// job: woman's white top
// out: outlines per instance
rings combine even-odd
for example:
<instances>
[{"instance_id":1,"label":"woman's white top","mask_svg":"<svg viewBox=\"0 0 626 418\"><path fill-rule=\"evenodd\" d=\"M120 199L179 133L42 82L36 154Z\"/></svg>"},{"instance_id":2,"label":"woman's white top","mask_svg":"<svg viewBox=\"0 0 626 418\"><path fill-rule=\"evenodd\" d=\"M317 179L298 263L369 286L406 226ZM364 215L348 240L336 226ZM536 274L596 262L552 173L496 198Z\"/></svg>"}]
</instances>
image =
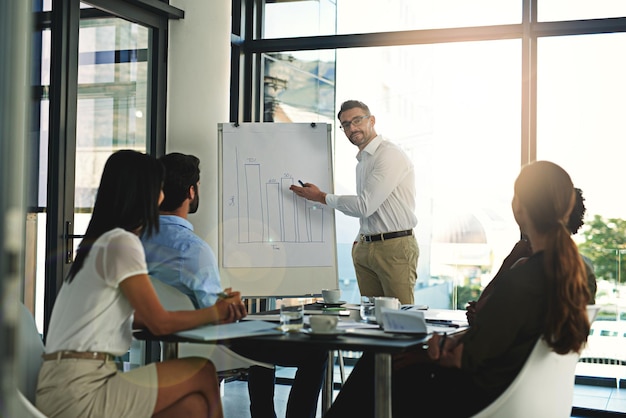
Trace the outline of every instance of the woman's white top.
<instances>
[{"instance_id":1,"label":"woman's white top","mask_svg":"<svg viewBox=\"0 0 626 418\"><path fill-rule=\"evenodd\" d=\"M84 262L83 266L70 283L64 282L55 302L48 331L45 352L50 353L64 350L98 352L104 352L119 356L124 354L129 350L132 338L132 322L134 310L119 288L119 284L126 278L141 274L148 274L143 247L138 236L119 228L107 232L97 239Z\"/></svg>"}]
</instances>

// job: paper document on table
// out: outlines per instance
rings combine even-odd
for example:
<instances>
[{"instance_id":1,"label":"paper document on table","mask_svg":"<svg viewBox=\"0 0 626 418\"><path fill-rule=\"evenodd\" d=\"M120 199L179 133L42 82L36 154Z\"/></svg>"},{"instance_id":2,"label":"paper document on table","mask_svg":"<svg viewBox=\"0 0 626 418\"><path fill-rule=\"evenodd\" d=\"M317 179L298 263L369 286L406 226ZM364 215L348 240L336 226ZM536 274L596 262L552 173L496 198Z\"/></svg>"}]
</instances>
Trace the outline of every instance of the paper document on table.
<instances>
[{"instance_id":1,"label":"paper document on table","mask_svg":"<svg viewBox=\"0 0 626 418\"><path fill-rule=\"evenodd\" d=\"M242 320L257 320L275 322L280 322L280 314L276 313L277 314L249 314Z\"/></svg>"},{"instance_id":2,"label":"paper document on table","mask_svg":"<svg viewBox=\"0 0 626 418\"><path fill-rule=\"evenodd\" d=\"M386 308L382 308L383 329L387 332L404 333L427 333L428 331L423 311L415 310L408 311L398 310L394 310Z\"/></svg>"},{"instance_id":3,"label":"paper document on table","mask_svg":"<svg viewBox=\"0 0 626 418\"><path fill-rule=\"evenodd\" d=\"M378 328L374 329L370 328L349 328L344 331L348 334L352 335L370 337L378 338L395 339L411 339L416 337L414 335L386 332L383 330Z\"/></svg>"},{"instance_id":4,"label":"paper document on table","mask_svg":"<svg viewBox=\"0 0 626 418\"><path fill-rule=\"evenodd\" d=\"M343 320L338 322L337 328L342 329L379 329L378 324L359 321L349 320Z\"/></svg>"},{"instance_id":5,"label":"paper document on table","mask_svg":"<svg viewBox=\"0 0 626 418\"><path fill-rule=\"evenodd\" d=\"M322 308L320 311L319 309L313 310L309 310L305 309L304 311L304 315L331 315L346 316L350 316L350 312L348 309L338 308Z\"/></svg>"},{"instance_id":6,"label":"paper document on table","mask_svg":"<svg viewBox=\"0 0 626 418\"><path fill-rule=\"evenodd\" d=\"M280 334L281 331L276 330L276 324L271 322L250 320L248 321L242 321L235 323L215 325L208 325L175 333L176 335L187 338L204 341L218 341L250 336L257 335L276 334Z\"/></svg>"}]
</instances>

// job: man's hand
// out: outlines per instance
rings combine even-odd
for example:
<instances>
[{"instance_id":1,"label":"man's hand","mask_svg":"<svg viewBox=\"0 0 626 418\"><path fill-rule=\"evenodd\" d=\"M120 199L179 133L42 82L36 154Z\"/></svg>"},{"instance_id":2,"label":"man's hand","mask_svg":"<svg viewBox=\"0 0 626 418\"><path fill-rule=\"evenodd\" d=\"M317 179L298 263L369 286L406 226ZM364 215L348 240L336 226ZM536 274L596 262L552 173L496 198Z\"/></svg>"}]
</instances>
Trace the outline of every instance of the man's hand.
<instances>
[{"instance_id":1,"label":"man's hand","mask_svg":"<svg viewBox=\"0 0 626 418\"><path fill-rule=\"evenodd\" d=\"M291 185L289 189L295 193L295 194L308 200L309 200L325 204L326 193L321 191L317 186L311 183L304 183L303 188L295 185Z\"/></svg>"}]
</instances>

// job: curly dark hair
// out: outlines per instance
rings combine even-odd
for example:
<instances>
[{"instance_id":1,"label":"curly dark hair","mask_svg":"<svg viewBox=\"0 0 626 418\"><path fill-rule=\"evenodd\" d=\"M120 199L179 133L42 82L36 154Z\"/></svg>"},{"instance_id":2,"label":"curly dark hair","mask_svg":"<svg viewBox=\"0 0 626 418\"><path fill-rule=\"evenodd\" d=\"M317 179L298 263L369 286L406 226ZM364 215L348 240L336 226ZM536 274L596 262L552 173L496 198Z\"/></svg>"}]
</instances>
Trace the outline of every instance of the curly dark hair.
<instances>
[{"instance_id":1,"label":"curly dark hair","mask_svg":"<svg viewBox=\"0 0 626 418\"><path fill-rule=\"evenodd\" d=\"M575 188L575 201L574 206L570 214L567 225L569 230L570 230L571 234L576 234L580 228L584 223L584 217L586 210L584 203L584 198L582 194L582 190L578 188Z\"/></svg>"}]
</instances>

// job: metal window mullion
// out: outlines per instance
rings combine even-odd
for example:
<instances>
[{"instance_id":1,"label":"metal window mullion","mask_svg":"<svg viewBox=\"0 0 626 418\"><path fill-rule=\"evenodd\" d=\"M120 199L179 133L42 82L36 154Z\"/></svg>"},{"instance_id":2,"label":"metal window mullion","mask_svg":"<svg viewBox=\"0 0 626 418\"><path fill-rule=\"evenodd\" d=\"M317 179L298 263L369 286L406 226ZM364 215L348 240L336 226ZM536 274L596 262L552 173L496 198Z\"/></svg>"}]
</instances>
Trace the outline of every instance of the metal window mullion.
<instances>
[{"instance_id":1,"label":"metal window mullion","mask_svg":"<svg viewBox=\"0 0 626 418\"><path fill-rule=\"evenodd\" d=\"M46 333L56 296L69 267L65 262L64 252L66 252L64 235L66 230L66 222L73 222L74 178L74 164L76 129L77 83L78 61L78 42L80 17L79 0L55 1L53 5L51 35L50 114L48 168L46 241L46 253L53 255L46 258L44 301L44 337Z\"/></svg>"}]
</instances>

